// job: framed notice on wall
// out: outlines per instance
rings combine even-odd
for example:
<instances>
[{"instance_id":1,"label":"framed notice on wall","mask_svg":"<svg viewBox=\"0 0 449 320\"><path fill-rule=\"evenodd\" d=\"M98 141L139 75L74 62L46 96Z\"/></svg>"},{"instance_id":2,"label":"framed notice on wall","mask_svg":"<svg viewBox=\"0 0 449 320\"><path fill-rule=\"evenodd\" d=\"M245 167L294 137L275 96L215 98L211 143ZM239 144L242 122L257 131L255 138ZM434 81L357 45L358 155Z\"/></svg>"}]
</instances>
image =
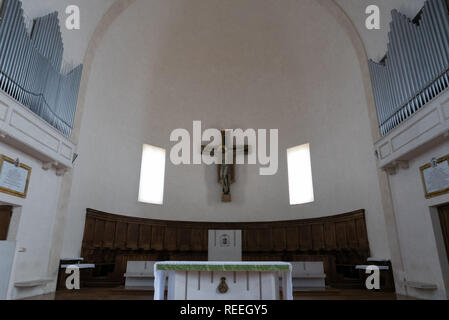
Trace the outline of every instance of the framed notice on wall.
<instances>
[{"instance_id":1,"label":"framed notice on wall","mask_svg":"<svg viewBox=\"0 0 449 320\"><path fill-rule=\"evenodd\" d=\"M31 168L23 164L20 164L14 160L4 155L0 155L0 192L23 198L26 198L31 174Z\"/></svg>"},{"instance_id":2,"label":"framed notice on wall","mask_svg":"<svg viewBox=\"0 0 449 320\"><path fill-rule=\"evenodd\" d=\"M449 155L436 160L434 163L430 163L420 168L426 198L428 199L449 193Z\"/></svg>"}]
</instances>

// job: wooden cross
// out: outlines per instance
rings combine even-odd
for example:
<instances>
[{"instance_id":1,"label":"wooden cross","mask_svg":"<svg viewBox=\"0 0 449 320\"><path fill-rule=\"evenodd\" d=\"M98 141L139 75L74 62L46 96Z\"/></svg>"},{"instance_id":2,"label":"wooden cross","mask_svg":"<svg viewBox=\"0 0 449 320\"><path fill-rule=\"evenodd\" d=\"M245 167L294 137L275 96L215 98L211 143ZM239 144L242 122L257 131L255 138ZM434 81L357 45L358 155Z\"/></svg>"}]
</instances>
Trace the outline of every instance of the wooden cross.
<instances>
[{"instance_id":1,"label":"wooden cross","mask_svg":"<svg viewBox=\"0 0 449 320\"><path fill-rule=\"evenodd\" d=\"M222 131L222 144L213 148L213 150L206 150L213 158L215 150L221 150L222 154L222 163L217 165L218 181L221 185L222 193L222 202L232 202L231 186L236 180L236 160L237 152L243 152L246 156L249 151L248 145L240 146L241 147L232 145L232 149L233 150L228 150L226 142L226 131ZM232 164L226 164L226 159L231 151L233 159ZM206 146L204 144L202 147L202 154L205 150Z\"/></svg>"}]
</instances>

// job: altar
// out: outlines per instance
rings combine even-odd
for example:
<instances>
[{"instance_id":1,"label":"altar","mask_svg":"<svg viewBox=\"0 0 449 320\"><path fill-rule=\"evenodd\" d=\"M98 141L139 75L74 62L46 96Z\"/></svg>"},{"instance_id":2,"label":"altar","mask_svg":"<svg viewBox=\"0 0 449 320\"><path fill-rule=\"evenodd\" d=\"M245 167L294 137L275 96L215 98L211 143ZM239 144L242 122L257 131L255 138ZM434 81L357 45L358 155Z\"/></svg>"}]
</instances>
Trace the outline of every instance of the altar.
<instances>
[{"instance_id":1,"label":"altar","mask_svg":"<svg viewBox=\"0 0 449 320\"><path fill-rule=\"evenodd\" d=\"M154 265L155 285L154 300L165 300L166 279L168 278L168 300L280 300L281 286L283 300L293 300L292 287L292 264L281 262L175 262L159 262Z\"/></svg>"}]
</instances>

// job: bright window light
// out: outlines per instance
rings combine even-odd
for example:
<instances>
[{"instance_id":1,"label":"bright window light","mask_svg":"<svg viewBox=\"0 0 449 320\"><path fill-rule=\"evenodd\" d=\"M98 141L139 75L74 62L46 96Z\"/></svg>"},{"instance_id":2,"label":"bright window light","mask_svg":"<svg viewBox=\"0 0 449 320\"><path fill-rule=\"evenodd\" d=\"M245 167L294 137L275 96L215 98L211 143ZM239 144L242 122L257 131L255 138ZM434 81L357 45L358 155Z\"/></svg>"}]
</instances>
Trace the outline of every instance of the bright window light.
<instances>
[{"instance_id":1,"label":"bright window light","mask_svg":"<svg viewBox=\"0 0 449 320\"><path fill-rule=\"evenodd\" d=\"M314 202L314 195L311 163L310 150L310 144L305 144L287 150L288 172L289 187L290 201L290 205L296 205Z\"/></svg>"},{"instance_id":2,"label":"bright window light","mask_svg":"<svg viewBox=\"0 0 449 320\"><path fill-rule=\"evenodd\" d=\"M139 194L139 202L161 205L163 204L164 191L165 173L166 151L163 149L149 145L143 145L141 170Z\"/></svg>"}]
</instances>

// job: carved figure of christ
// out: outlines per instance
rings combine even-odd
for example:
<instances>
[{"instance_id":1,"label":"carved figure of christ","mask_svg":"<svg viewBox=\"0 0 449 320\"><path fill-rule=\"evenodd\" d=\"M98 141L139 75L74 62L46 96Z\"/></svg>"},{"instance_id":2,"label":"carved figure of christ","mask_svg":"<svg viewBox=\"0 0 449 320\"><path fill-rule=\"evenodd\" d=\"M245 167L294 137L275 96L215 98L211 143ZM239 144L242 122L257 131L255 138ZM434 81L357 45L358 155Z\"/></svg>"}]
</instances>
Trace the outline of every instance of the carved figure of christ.
<instances>
[{"instance_id":1,"label":"carved figure of christ","mask_svg":"<svg viewBox=\"0 0 449 320\"><path fill-rule=\"evenodd\" d=\"M215 151L219 152L218 156L219 162L217 170L218 174L218 182L220 183L222 192L222 202L232 202L231 186L236 180L236 161L237 153L241 152L247 156L249 149L248 145L239 146L235 146L232 139L228 139L226 131L222 131L222 144L218 146L212 146L214 147L203 145L202 148L202 153L206 152L206 154L212 156L210 157L215 157Z\"/></svg>"}]
</instances>

